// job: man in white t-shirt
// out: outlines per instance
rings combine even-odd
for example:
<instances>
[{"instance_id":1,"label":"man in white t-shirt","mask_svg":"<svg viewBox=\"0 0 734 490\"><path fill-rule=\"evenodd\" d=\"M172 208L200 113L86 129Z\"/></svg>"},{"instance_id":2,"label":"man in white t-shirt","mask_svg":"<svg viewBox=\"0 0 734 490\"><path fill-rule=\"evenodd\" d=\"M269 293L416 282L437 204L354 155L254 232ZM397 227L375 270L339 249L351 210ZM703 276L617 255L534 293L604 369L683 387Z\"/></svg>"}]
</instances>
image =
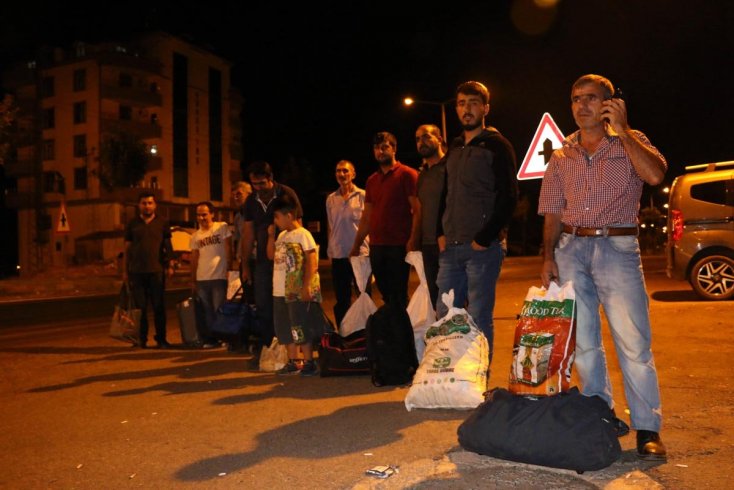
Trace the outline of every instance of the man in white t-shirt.
<instances>
[{"instance_id":1,"label":"man in white t-shirt","mask_svg":"<svg viewBox=\"0 0 734 490\"><path fill-rule=\"evenodd\" d=\"M204 348L216 347L220 343L211 335L211 328L216 317L216 310L226 301L227 283L227 275L231 265L231 232L226 222L213 222L214 205L210 202L199 202L196 208L196 214L199 228L192 236L190 244L192 255L191 271L192 277L192 292L196 294L205 315L205 325L201 334Z\"/></svg>"}]
</instances>

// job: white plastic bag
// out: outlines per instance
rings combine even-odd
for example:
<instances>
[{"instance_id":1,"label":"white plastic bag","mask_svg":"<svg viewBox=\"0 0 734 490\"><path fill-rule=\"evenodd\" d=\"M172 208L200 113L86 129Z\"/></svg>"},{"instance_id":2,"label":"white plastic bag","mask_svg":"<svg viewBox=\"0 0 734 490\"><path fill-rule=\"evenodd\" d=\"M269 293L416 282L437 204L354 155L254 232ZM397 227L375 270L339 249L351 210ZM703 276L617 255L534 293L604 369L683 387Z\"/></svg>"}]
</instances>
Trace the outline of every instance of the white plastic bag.
<instances>
[{"instance_id":1,"label":"white plastic bag","mask_svg":"<svg viewBox=\"0 0 734 490\"><path fill-rule=\"evenodd\" d=\"M406 256L405 261L414 267L419 278L419 285L412 295L409 303L407 309L408 314L410 318L414 333L417 357L419 362L422 360L425 348L425 335L426 331L436 320L435 310L431 300L424 267L422 251L410 251Z\"/></svg>"},{"instance_id":2,"label":"white plastic bag","mask_svg":"<svg viewBox=\"0 0 734 490\"><path fill-rule=\"evenodd\" d=\"M473 409L482 403L487 389L489 360L489 343L465 309L453 307L454 296L453 290L442 295L442 300L449 309L446 315L429 327L426 333L426 346L424 355L405 400L405 405L408 411L414 408L440 408Z\"/></svg>"},{"instance_id":3,"label":"white plastic bag","mask_svg":"<svg viewBox=\"0 0 734 490\"><path fill-rule=\"evenodd\" d=\"M339 334L343 337L347 336L366 327L367 319L378 309L370 296L365 292L371 273L371 267L369 257L365 256L349 257L352 266L357 284L360 294L356 301L352 304L342 320L339 330Z\"/></svg>"},{"instance_id":4,"label":"white plastic bag","mask_svg":"<svg viewBox=\"0 0 734 490\"><path fill-rule=\"evenodd\" d=\"M230 270L232 271L228 271L228 283L226 297L228 301L233 299L237 292L241 287L241 282L240 275L239 271Z\"/></svg>"},{"instance_id":5,"label":"white plastic bag","mask_svg":"<svg viewBox=\"0 0 734 490\"><path fill-rule=\"evenodd\" d=\"M277 338L273 338L270 346L263 346L260 356L259 365L260 371L267 372L274 372L285 366L289 361L286 347L278 342Z\"/></svg>"}]
</instances>

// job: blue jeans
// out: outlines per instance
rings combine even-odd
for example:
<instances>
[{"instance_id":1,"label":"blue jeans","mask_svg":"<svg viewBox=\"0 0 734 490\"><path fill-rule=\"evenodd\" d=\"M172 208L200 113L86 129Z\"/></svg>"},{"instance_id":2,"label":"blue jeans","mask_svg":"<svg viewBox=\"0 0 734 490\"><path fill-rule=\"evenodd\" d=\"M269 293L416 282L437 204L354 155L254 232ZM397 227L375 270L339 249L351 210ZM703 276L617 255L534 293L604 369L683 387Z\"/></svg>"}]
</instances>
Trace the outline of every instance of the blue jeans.
<instances>
[{"instance_id":1,"label":"blue jeans","mask_svg":"<svg viewBox=\"0 0 734 490\"><path fill-rule=\"evenodd\" d=\"M196 293L205 316L205 328L200 331L203 343L212 343L216 341L211 332L211 328L216 318L217 309L226 301L227 284L227 280L206 280L202 281L196 281Z\"/></svg>"},{"instance_id":2,"label":"blue jeans","mask_svg":"<svg viewBox=\"0 0 734 490\"><path fill-rule=\"evenodd\" d=\"M572 280L576 298L577 315L576 354L575 365L583 386L583 394L588 396L599 395L613 407L613 397L602 339L599 306L602 305L609 324L623 376L625 393L633 427L638 430L660 431L662 415L658 381L651 346L651 331L648 308L649 304L641 265L639 245L636 236L580 237L562 233L555 251L555 258L562 284Z\"/></svg>"},{"instance_id":3,"label":"blue jeans","mask_svg":"<svg viewBox=\"0 0 734 490\"><path fill-rule=\"evenodd\" d=\"M489 360L491 363L493 350L493 314L496 284L500 271L503 258L503 254L499 240L494 240L487 249L479 251L473 250L470 244L447 245L446 249L439 255L439 268L437 281L439 292L437 302L437 312L439 318L443 317L448 311L441 298L442 294L454 289L454 306L462 308L468 303L467 310L476 324L486 337L490 348Z\"/></svg>"}]
</instances>

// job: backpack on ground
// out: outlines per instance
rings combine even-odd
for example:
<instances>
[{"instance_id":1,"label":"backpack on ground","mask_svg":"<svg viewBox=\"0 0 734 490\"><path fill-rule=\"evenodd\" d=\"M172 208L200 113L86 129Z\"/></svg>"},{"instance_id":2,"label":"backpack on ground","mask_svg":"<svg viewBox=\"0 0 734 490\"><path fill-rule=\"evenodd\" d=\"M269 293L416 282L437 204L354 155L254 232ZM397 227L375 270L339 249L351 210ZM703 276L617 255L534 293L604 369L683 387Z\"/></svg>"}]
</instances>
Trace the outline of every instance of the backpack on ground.
<instances>
[{"instance_id":1,"label":"backpack on ground","mask_svg":"<svg viewBox=\"0 0 734 490\"><path fill-rule=\"evenodd\" d=\"M369 317L366 328L367 332L367 355L369 360L372 382L375 386L392 385L404 385L410 383L416 371L418 366L413 329L408 313L404 307L385 304Z\"/></svg>"}]
</instances>

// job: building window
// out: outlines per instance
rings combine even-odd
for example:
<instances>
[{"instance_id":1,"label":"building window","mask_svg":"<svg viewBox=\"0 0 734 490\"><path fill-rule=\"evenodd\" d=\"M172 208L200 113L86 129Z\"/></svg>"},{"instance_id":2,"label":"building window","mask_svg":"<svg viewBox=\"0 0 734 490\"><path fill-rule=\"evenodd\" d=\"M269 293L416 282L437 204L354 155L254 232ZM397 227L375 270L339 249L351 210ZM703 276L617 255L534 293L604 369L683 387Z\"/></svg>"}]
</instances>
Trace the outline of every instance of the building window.
<instances>
[{"instance_id":1,"label":"building window","mask_svg":"<svg viewBox=\"0 0 734 490\"><path fill-rule=\"evenodd\" d=\"M59 172L55 171L45 171L43 174L43 180L44 192L49 193L65 193L65 184L63 176Z\"/></svg>"},{"instance_id":2,"label":"building window","mask_svg":"<svg viewBox=\"0 0 734 490\"><path fill-rule=\"evenodd\" d=\"M84 57L86 54L85 44L80 42L76 44L75 49L76 57Z\"/></svg>"},{"instance_id":3,"label":"building window","mask_svg":"<svg viewBox=\"0 0 734 490\"><path fill-rule=\"evenodd\" d=\"M83 190L87 189L87 176L88 174L86 165L81 167L76 167L74 170L74 190Z\"/></svg>"},{"instance_id":4,"label":"building window","mask_svg":"<svg viewBox=\"0 0 734 490\"><path fill-rule=\"evenodd\" d=\"M52 107L48 108L44 108L42 114L42 129L53 129L55 126L55 109Z\"/></svg>"},{"instance_id":5,"label":"building window","mask_svg":"<svg viewBox=\"0 0 734 490\"><path fill-rule=\"evenodd\" d=\"M48 140L43 140L42 145L42 160L46 161L55 159L55 140L51 139L46 139Z\"/></svg>"},{"instance_id":6,"label":"building window","mask_svg":"<svg viewBox=\"0 0 734 490\"><path fill-rule=\"evenodd\" d=\"M86 89L86 69L76 69L73 74L73 91L82 91Z\"/></svg>"},{"instance_id":7,"label":"building window","mask_svg":"<svg viewBox=\"0 0 734 490\"><path fill-rule=\"evenodd\" d=\"M133 83L132 77L131 75L127 73L121 72L119 75L119 86L122 87L132 87Z\"/></svg>"},{"instance_id":8,"label":"building window","mask_svg":"<svg viewBox=\"0 0 734 490\"><path fill-rule=\"evenodd\" d=\"M86 149L86 137L85 133L80 135L75 135L73 142L73 156L82 158L86 157L87 152Z\"/></svg>"},{"instance_id":9,"label":"building window","mask_svg":"<svg viewBox=\"0 0 734 490\"><path fill-rule=\"evenodd\" d=\"M73 120L74 124L86 123L86 102L78 102L74 103L73 110Z\"/></svg>"},{"instance_id":10,"label":"building window","mask_svg":"<svg viewBox=\"0 0 734 490\"><path fill-rule=\"evenodd\" d=\"M41 93L42 97L50 97L54 95L54 77L43 77L41 83Z\"/></svg>"},{"instance_id":11,"label":"building window","mask_svg":"<svg viewBox=\"0 0 734 490\"><path fill-rule=\"evenodd\" d=\"M129 106L125 106L121 105L120 107L119 105L119 119L122 120L131 120L132 118L132 108Z\"/></svg>"}]
</instances>

